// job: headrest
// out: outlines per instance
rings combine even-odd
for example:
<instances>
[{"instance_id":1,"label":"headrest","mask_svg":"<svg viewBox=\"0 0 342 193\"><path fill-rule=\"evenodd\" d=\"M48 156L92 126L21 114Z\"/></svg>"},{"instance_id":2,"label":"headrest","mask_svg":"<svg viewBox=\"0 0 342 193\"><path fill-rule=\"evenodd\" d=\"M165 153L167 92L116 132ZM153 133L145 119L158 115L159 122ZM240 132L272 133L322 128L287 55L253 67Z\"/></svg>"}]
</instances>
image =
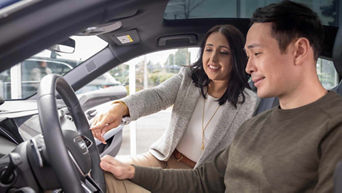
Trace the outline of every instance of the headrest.
<instances>
[{"instance_id":1,"label":"headrest","mask_svg":"<svg viewBox=\"0 0 342 193\"><path fill-rule=\"evenodd\" d=\"M336 35L335 42L333 50L333 60L335 67L335 68L341 78L342 76L342 30L342 26L340 26L338 31Z\"/></svg>"}]
</instances>

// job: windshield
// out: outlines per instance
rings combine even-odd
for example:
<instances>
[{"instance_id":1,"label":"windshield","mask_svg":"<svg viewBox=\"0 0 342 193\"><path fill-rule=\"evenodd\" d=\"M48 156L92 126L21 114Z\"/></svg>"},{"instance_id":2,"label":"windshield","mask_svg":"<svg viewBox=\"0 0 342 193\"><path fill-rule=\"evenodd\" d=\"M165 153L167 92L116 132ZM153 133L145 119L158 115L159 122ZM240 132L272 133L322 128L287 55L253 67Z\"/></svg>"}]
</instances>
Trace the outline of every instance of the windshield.
<instances>
[{"instance_id":1,"label":"windshield","mask_svg":"<svg viewBox=\"0 0 342 193\"><path fill-rule=\"evenodd\" d=\"M0 73L0 94L5 100L20 99L24 99L34 95L37 91L41 78L48 74L55 74L64 75L81 63L94 55L106 47L108 43L96 36L71 36L68 42L74 42L74 44L70 44L67 46L60 44L56 45L49 49L44 50L37 54L27 59L7 70Z\"/></svg>"}]
</instances>

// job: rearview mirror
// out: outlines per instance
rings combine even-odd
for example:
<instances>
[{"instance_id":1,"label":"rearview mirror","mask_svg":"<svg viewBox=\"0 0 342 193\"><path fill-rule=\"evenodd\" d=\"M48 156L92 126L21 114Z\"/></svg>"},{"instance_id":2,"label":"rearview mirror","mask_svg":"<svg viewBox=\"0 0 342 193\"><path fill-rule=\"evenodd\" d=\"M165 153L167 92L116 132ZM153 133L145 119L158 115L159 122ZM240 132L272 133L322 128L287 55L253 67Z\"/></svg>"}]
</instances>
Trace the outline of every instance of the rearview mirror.
<instances>
[{"instance_id":1,"label":"rearview mirror","mask_svg":"<svg viewBox=\"0 0 342 193\"><path fill-rule=\"evenodd\" d=\"M68 38L68 39L49 48L52 52L63 53L74 53L75 49L75 40L70 38Z\"/></svg>"}]
</instances>

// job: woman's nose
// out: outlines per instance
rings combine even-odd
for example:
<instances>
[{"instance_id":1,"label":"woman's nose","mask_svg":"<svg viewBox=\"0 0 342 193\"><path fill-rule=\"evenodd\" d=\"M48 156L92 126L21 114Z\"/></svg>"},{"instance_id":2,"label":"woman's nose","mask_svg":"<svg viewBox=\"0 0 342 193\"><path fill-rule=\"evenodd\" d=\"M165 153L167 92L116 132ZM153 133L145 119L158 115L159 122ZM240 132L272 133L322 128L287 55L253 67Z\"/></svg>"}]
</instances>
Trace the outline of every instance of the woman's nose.
<instances>
[{"instance_id":1,"label":"woman's nose","mask_svg":"<svg viewBox=\"0 0 342 193\"><path fill-rule=\"evenodd\" d=\"M210 60L213 62L217 62L218 60L218 53L215 51L213 51L210 57Z\"/></svg>"}]
</instances>

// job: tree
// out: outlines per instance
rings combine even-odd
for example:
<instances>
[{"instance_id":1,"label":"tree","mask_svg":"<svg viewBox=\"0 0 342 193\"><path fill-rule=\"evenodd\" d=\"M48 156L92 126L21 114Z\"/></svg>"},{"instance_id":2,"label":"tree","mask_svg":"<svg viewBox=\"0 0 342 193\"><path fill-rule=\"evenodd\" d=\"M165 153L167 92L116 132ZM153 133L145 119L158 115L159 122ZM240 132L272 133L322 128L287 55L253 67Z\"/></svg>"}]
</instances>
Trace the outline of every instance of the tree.
<instances>
[{"instance_id":1,"label":"tree","mask_svg":"<svg viewBox=\"0 0 342 193\"><path fill-rule=\"evenodd\" d=\"M110 70L109 72L113 77L124 85L128 85L128 78L129 68L128 64L122 64Z\"/></svg>"},{"instance_id":2,"label":"tree","mask_svg":"<svg viewBox=\"0 0 342 193\"><path fill-rule=\"evenodd\" d=\"M181 66L188 65L188 55L189 53L187 48L181 48L183 49L178 49L175 54L175 63L173 63L177 66Z\"/></svg>"}]
</instances>

